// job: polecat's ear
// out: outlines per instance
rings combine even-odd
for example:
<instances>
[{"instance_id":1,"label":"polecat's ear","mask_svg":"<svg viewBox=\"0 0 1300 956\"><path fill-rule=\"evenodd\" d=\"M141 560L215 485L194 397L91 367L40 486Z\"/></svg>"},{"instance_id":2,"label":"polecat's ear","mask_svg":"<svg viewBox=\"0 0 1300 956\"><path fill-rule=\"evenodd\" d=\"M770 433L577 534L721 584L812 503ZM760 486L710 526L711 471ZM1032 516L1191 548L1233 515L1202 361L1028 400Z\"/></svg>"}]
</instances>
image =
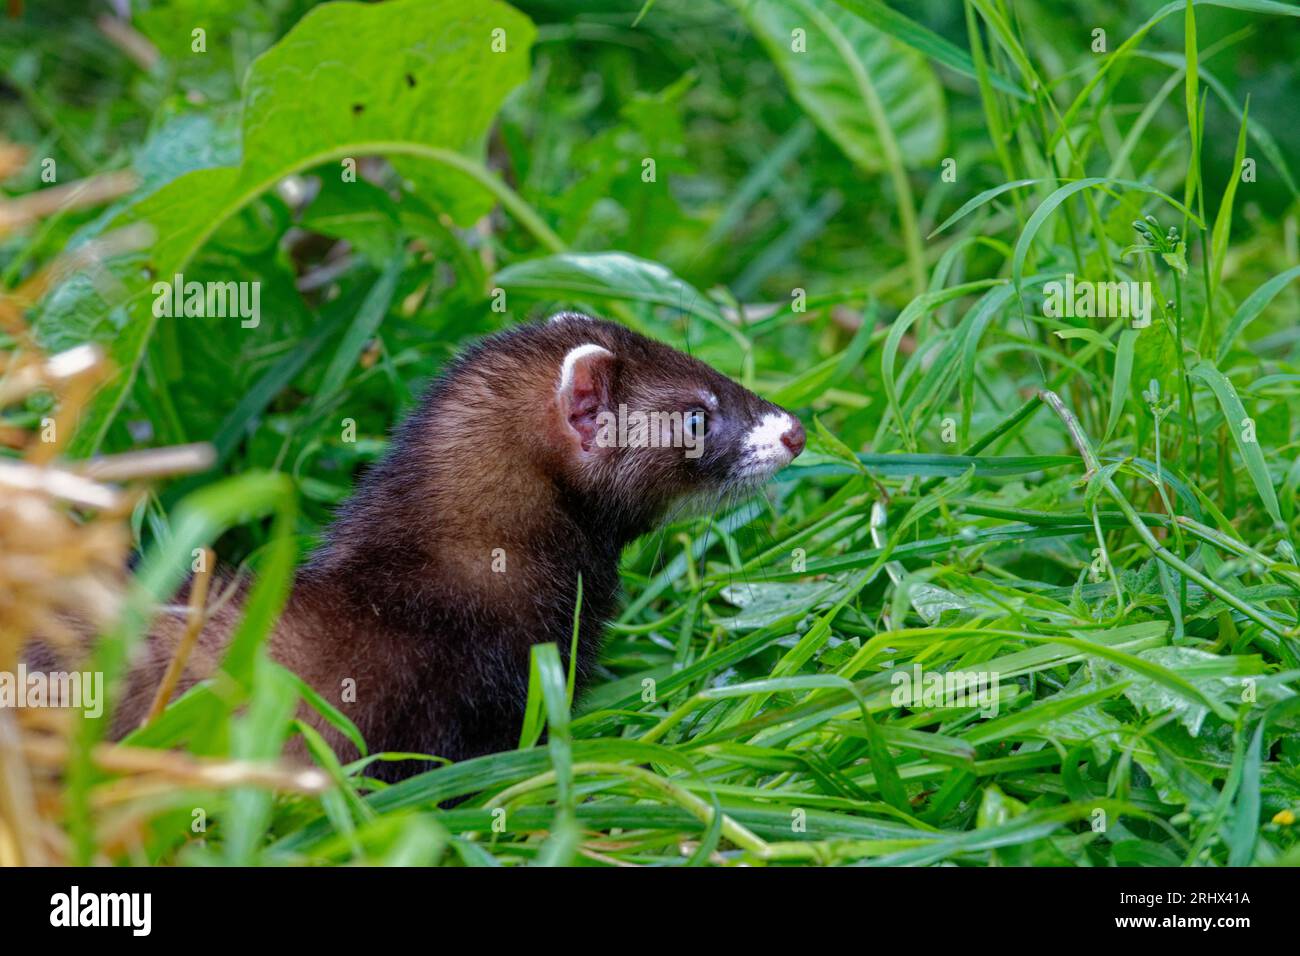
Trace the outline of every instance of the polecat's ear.
<instances>
[{"instance_id":1,"label":"polecat's ear","mask_svg":"<svg viewBox=\"0 0 1300 956\"><path fill-rule=\"evenodd\" d=\"M557 388L557 406L563 425L580 445L583 451L591 451L599 426L598 417L601 412L611 410L613 396L615 355L598 344L588 343L573 348L567 353L562 363Z\"/></svg>"}]
</instances>

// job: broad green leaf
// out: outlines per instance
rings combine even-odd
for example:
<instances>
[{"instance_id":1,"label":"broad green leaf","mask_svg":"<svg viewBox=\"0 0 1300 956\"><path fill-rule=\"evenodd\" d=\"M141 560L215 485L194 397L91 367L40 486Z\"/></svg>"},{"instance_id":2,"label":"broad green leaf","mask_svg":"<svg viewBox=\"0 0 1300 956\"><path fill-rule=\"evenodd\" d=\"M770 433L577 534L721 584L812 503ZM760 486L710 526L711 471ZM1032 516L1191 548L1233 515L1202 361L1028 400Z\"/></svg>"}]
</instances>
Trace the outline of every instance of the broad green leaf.
<instances>
[{"instance_id":1,"label":"broad green leaf","mask_svg":"<svg viewBox=\"0 0 1300 956\"><path fill-rule=\"evenodd\" d=\"M903 166L915 168L938 160L946 138L946 104L938 79L923 56L830 0L735 0L736 5L776 64L801 107L856 165L870 172L887 170L894 153Z\"/></svg>"},{"instance_id":2,"label":"broad green leaf","mask_svg":"<svg viewBox=\"0 0 1300 956\"><path fill-rule=\"evenodd\" d=\"M322 181L320 191L302 216L299 224L303 229L346 240L375 266L380 267L390 259L400 240L398 206L384 190L364 180L345 182L334 176L326 176Z\"/></svg>"},{"instance_id":3,"label":"broad green leaf","mask_svg":"<svg viewBox=\"0 0 1300 956\"><path fill-rule=\"evenodd\" d=\"M1166 646L1139 652L1140 658L1176 673L1194 687L1209 701L1217 701L1227 708L1242 703L1244 678L1259 674L1262 669L1259 659L1212 654L1195 648ZM1123 694L1135 705L1150 715L1173 713L1193 737L1197 736L1209 712L1207 706L1156 682L1124 675L1130 681Z\"/></svg>"},{"instance_id":4,"label":"broad green leaf","mask_svg":"<svg viewBox=\"0 0 1300 956\"><path fill-rule=\"evenodd\" d=\"M247 708L233 719L231 734L231 758L258 764L271 761L279 756L293 722L298 699L293 675L269 660L260 648L251 667L250 679L252 690ZM249 785L236 788L232 794L229 808L223 819L224 840L222 847L226 861L231 865L247 866L252 864L259 847L263 845L272 814L273 793L269 789Z\"/></svg>"},{"instance_id":5,"label":"broad green leaf","mask_svg":"<svg viewBox=\"0 0 1300 956\"><path fill-rule=\"evenodd\" d=\"M921 53L963 75L974 79L977 75L976 67L969 54L923 25L895 10L880 0L835 0L841 5L868 23ZM1029 101L1030 97L1018 86L1000 74L992 72L988 75L993 86L1021 100Z\"/></svg>"},{"instance_id":6,"label":"broad green leaf","mask_svg":"<svg viewBox=\"0 0 1300 956\"><path fill-rule=\"evenodd\" d=\"M792 615L802 616L820 609L829 602L837 599L841 586L840 582L824 583L798 582L747 582L730 585L722 589L721 596L730 603L740 608L741 612L722 621L732 631L751 630L769 626Z\"/></svg>"},{"instance_id":7,"label":"broad green leaf","mask_svg":"<svg viewBox=\"0 0 1300 956\"><path fill-rule=\"evenodd\" d=\"M493 279L498 286L534 297L550 296L582 300L635 302L664 307L715 321L721 321L721 316L711 301L663 265L622 252L608 251L593 253L565 253L519 261L500 270Z\"/></svg>"},{"instance_id":8,"label":"broad green leaf","mask_svg":"<svg viewBox=\"0 0 1300 956\"><path fill-rule=\"evenodd\" d=\"M424 0L397 0L379 5L337 1L312 8L276 45L252 63L244 87L242 161L239 166L204 169L179 177L120 216L110 226L146 223L156 231L145 278L129 289L126 323L111 339L110 354L118 371L87 408L72 450L82 454L98 448L131 383L156 324L149 291L154 278L168 278L182 271L221 224L285 177L319 165L342 177L345 163L370 154L387 154L408 178L446 198L445 181L429 171L439 167L462 174L500 196L509 192L479 163L487 131L505 95L526 78L534 27L523 15L498 0L431 2ZM449 214L469 222L486 207L482 190L461 188L468 201L447 206ZM506 52L492 52L493 29L505 30ZM529 227L550 240L547 229L535 221ZM516 216L521 207L511 193Z\"/></svg>"},{"instance_id":9,"label":"broad green leaf","mask_svg":"<svg viewBox=\"0 0 1300 956\"><path fill-rule=\"evenodd\" d=\"M1169 700L1177 700L1195 707L1202 707L1225 720L1231 720L1235 713L1220 696L1209 692L1190 677L1200 675L1183 676L1188 672L1181 666L1177 671L1171 666L1165 666L1163 661L1171 655L1180 663L1184 661L1177 654L1187 648L1154 648L1142 651L1135 655L1100 645L1089 646L1091 641L1079 638L1056 638L1057 642L1102 659L1144 679L1152 685L1158 685ZM1216 661L1222 662L1222 658L1215 657ZM1234 662L1227 667L1236 667Z\"/></svg>"}]
</instances>

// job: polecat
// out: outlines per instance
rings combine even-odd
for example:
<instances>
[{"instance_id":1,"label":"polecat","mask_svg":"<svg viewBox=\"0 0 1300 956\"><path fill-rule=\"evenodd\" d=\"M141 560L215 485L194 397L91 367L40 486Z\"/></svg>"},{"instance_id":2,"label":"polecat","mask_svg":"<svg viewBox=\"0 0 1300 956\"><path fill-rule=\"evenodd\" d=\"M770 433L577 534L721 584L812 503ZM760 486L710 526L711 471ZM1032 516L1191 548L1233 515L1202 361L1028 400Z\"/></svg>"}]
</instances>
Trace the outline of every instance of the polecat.
<instances>
[{"instance_id":1,"label":"polecat","mask_svg":"<svg viewBox=\"0 0 1300 956\"><path fill-rule=\"evenodd\" d=\"M385 457L366 474L308 562L302 567L269 645L270 653L351 718L372 750L425 753L458 760L516 746L527 697L531 645L555 641L567 666L578 577L584 582L575 679L581 689L597 660L603 626L615 609L620 551L685 499L756 488L803 451L805 433L797 418L692 357L610 322L564 312L545 323L522 326L488 338L456 359L395 434ZM116 719L119 732L139 724L184 624L170 619L154 630ZM210 619L187 676L188 684L211 673L239 612L231 605ZM370 774L392 781L426 768L420 761L373 764ZM356 752L346 740L312 715L313 721L345 759ZM355 702L340 695L347 679L355 682Z\"/></svg>"}]
</instances>

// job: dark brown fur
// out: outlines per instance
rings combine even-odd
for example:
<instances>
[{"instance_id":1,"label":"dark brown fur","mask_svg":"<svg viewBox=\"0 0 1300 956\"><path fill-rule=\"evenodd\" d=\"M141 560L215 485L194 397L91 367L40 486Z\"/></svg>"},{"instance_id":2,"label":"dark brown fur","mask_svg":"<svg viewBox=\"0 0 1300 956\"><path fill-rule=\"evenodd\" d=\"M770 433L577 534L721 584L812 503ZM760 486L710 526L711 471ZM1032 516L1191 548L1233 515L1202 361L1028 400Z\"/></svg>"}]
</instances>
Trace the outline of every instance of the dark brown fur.
<instances>
[{"instance_id":1,"label":"dark brown fur","mask_svg":"<svg viewBox=\"0 0 1300 956\"><path fill-rule=\"evenodd\" d=\"M283 615L270 640L270 653L355 721L372 751L418 751L458 760L515 746L527 695L530 646L555 641L567 663L578 575L584 586L577 665L578 687L588 682L598 654L603 626L615 611L621 548L653 526L677 500L743 485L730 477L741 437L756 419L776 408L689 356L613 324L575 316L513 330L483 341L454 362L396 433L386 456L365 476L310 561L300 570ZM616 357L606 370L611 399L633 407L689 409L701 390L715 394L718 405L702 457L689 462L679 449L615 449L584 456L557 402L556 385L565 354L585 342L601 345ZM172 614L156 626L115 721L120 732L139 724L184 623ZM209 621L187 684L211 674L238 615L239 595ZM419 761L373 765L375 775L396 779L425 768ZM345 759L356 756L350 743L309 715ZM355 680L356 702L340 699L345 679ZM497 548L504 552L505 573L492 570Z\"/></svg>"}]
</instances>

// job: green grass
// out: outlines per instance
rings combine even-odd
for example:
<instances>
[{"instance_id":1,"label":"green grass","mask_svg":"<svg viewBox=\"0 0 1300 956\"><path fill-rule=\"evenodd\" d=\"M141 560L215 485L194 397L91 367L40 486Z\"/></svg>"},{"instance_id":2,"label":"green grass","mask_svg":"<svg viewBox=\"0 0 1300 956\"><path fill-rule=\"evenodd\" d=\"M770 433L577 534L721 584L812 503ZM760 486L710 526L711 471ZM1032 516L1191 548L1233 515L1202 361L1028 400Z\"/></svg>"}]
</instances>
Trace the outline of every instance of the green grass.
<instances>
[{"instance_id":1,"label":"green grass","mask_svg":"<svg viewBox=\"0 0 1300 956\"><path fill-rule=\"evenodd\" d=\"M154 796L145 841L121 862L737 865L741 864L1202 865L1300 863L1290 812L1300 809L1300 570L1295 549L1300 461L1300 299L1295 262L1296 6L1264 2L1169 4L1146 21L1102 22L1081 4L976 0L950 5L805 0L787 5L624 3L580 14L561 4L523 4L539 35L496 124L488 159L471 148L425 180L336 202L339 144L283 143L275 156L244 156L240 183L300 171L323 177L313 228L354 248L330 295L293 293L292 282L313 268L278 252L293 214L264 186L209 196L210 169L164 185L195 135L228 167L238 161L239 59L199 64L164 46L163 66L145 79L116 63L89 77L71 63L8 76L29 109L80 83L116 121L110 130L70 104L14 125L37 149L72 136L86 154L79 176L129 163L160 173L100 220L83 215L0 245L0 263L21 274L75 237L141 219L157 226L161 261L203 277L262 277L274 306L256 337L149 319L133 260L121 269L130 301L115 320L74 282L35 316L51 347L98 336L124 368L90 411L81 451L131 448L127 422L150 421L156 441L215 440L215 472L160 487L135 515L143 553L130 616L98 648L104 670L118 673L154 602L174 592L193 548L208 544L261 575L228 663L232 684L196 688L130 742L248 760L270 759L295 731L293 704L306 689L266 659L260 645L284 596L291 566L424 383L464 340L561 305L606 314L692 352L804 417L811 448L758 499L732 502L638 542L624 557L625 611L611 628L596 685L577 701L555 646L537 647L521 749L446 766L389 787L365 781L369 758L344 767L315 739L312 748L332 784L325 795L296 796L252 786ZM1044 287L1070 273L1093 282L1147 281L1155 291L1151 322L1047 316ZM87 756L100 731L86 723L67 784L68 822L82 860L95 858L99 775ZM986 674L995 693L974 703L896 698L899 675ZM370 138L441 168L450 148L394 107ZM291 5L233 28L249 44L281 38L300 12ZM313 95L268 73L257 88L263 98ZM789 50L788 17L808 30L810 62ZM1106 53L1090 50L1093 20L1108 33ZM20 426L40 418L35 405L5 413ZM466 227L498 200L503 208L476 231ZM204 89L206 106L182 105L186 89ZM340 420L353 420L360 440L340 441ZM192 831L192 808L205 808L209 830ZM657 158L657 182L641 179L645 156ZM456 120L487 130L488 114ZM101 43L75 23L68 37Z\"/></svg>"}]
</instances>

